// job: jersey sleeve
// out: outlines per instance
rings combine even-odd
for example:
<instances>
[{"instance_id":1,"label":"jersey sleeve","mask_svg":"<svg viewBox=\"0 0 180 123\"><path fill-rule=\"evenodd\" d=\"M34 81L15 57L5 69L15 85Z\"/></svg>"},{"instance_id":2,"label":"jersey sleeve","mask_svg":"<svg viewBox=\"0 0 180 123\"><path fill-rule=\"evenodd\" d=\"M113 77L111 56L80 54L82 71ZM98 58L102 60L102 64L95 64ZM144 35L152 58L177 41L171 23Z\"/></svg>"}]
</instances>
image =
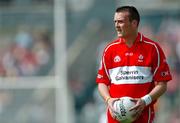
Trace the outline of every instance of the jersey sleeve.
<instances>
[{"instance_id":1,"label":"jersey sleeve","mask_svg":"<svg viewBox=\"0 0 180 123\"><path fill-rule=\"evenodd\" d=\"M106 63L107 60L105 56L105 54L104 52L100 63L100 64L98 72L96 79L96 83L103 83L107 85L111 84L110 83L110 81L107 68L107 61Z\"/></svg>"},{"instance_id":2,"label":"jersey sleeve","mask_svg":"<svg viewBox=\"0 0 180 123\"><path fill-rule=\"evenodd\" d=\"M157 82L164 82L162 81L166 82L170 81L172 78L169 67L166 60L164 53L160 46L157 44L155 47L154 53L152 57L153 59L153 65L152 69L153 67L153 71L154 77L153 75L153 80Z\"/></svg>"}]
</instances>

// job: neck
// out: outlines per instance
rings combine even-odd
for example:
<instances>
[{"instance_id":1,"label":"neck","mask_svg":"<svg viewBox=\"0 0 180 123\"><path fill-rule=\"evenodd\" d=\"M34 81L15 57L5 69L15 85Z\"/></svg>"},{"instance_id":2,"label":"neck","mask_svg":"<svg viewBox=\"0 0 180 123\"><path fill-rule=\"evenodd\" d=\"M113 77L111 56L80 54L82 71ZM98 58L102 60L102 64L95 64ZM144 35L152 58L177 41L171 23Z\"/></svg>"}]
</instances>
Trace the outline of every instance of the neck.
<instances>
[{"instance_id":1,"label":"neck","mask_svg":"<svg viewBox=\"0 0 180 123\"><path fill-rule=\"evenodd\" d=\"M128 37L124 38L127 46L130 47L133 45L135 41L138 34L138 33L139 32L135 33Z\"/></svg>"}]
</instances>

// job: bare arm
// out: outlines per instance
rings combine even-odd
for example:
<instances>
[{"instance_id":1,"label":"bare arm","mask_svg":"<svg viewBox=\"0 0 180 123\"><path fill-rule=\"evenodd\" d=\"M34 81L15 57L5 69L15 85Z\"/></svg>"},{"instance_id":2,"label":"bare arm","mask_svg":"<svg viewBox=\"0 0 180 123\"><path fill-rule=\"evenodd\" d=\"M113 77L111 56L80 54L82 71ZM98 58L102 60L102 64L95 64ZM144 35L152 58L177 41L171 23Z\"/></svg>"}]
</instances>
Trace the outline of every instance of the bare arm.
<instances>
[{"instance_id":1,"label":"bare arm","mask_svg":"<svg viewBox=\"0 0 180 123\"><path fill-rule=\"evenodd\" d=\"M98 89L100 94L103 98L106 102L109 97L110 99L110 96L108 86L103 83L99 83L98 85Z\"/></svg>"},{"instance_id":2,"label":"bare arm","mask_svg":"<svg viewBox=\"0 0 180 123\"><path fill-rule=\"evenodd\" d=\"M167 89L167 82L158 82L151 92L148 94L151 96L152 100L153 101L157 99L162 95L164 94Z\"/></svg>"},{"instance_id":3,"label":"bare arm","mask_svg":"<svg viewBox=\"0 0 180 123\"><path fill-rule=\"evenodd\" d=\"M99 83L98 85L98 89L101 96L102 96L106 103L112 117L112 118L116 119L116 115L115 115L113 107L113 103L117 100L119 100L119 98L111 98L110 94L109 93L109 89L107 85L102 83Z\"/></svg>"},{"instance_id":4,"label":"bare arm","mask_svg":"<svg viewBox=\"0 0 180 123\"><path fill-rule=\"evenodd\" d=\"M157 82L155 86L152 90L148 95L151 97L152 101L156 100L157 99L162 95L164 94L167 88L167 82ZM135 119L139 117L144 109L146 105L144 100L140 98L136 98L138 99L134 99L134 102L136 102L136 105L129 110L134 110L135 112L135 117L134 115Z\"/></svg>"}]
</instances>

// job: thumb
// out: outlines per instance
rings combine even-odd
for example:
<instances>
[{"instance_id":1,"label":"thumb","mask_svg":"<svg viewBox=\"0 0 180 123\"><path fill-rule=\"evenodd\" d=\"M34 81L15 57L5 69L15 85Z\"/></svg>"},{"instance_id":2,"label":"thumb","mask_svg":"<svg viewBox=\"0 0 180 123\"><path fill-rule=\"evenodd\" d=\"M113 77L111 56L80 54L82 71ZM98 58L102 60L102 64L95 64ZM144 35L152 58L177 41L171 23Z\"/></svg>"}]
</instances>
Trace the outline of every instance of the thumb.
<instances>
[{"instance_id":1,"label":"thumb","mask_svg":"<svg viewBox=\"0 0 180 123\"><path fill-rule=\"evenodd\" d=\"M136 103L138 100L138 98L134 98L130 99L132 102Z\"/></svg>"},{"instance_id":2,"label":"thumb","mask_svg":"<svg viewBox=\"0 0 180 123\"><path fill-rule=\"evenodd\" d=\"M113 106L116 101L120 100L120 98L111 98L108 104L108 105L111 110L114 110Z\"/></svg>"}]
</instances>

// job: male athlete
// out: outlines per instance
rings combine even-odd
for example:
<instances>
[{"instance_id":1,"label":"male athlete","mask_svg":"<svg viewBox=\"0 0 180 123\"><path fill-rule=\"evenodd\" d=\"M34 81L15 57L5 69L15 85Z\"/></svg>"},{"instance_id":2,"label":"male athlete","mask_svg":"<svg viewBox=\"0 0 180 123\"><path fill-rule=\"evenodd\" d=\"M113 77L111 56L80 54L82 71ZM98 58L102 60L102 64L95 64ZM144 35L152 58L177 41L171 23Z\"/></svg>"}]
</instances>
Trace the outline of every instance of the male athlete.
<instances>
[{"instance_id":1,"label":"male athlete","mask_svg":"<svg viewBox=\"0 0 180 123\"><path fill-rule=\"evenodd\" d=\"M167 86L167 82L172 79L166 59L164 54L158 43L155 42L149 39L142 34L138 32L138 26L140 21L140 17L138 12L136 8L132 6L124 6L116 9L114 17L114 21L116 30L117 31L118 39L113 41L109 44L108 44L104 50L100 66L96 80L98 84L98 89L101 95L107 104L108 107L107 114L108 123L121 123L116 120L116 116L113 109L113 103L121 97L128 96L133 98L133 101L137 104L130 109L135 112L133 116L134 118L134 123L152 123L154 118L154 108L153 106L156 101L166 90Z\"/></svg>"}]
</instances>

